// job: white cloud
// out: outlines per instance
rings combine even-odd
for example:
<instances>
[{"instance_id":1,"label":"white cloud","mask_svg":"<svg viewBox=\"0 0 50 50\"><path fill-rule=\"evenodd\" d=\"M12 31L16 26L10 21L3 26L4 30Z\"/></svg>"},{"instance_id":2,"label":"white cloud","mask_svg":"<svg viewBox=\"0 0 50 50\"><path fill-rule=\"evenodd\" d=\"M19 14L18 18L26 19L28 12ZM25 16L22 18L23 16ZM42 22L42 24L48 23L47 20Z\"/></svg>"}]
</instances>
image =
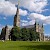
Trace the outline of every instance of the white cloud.
<instances>
[{"instance_id":1,"label":"white cloud","mask_svg":"<svg viewBox=\"0 0 50 50\"><path fill-rule=\"evenodd\" d=\"M21 6L29 10L30 11L34 11L40 13L45 10L43 10L47 4L47 0L20 0L20 6ZM19 0L8 0L11 2L15 4L17 4L17 1Z\"/></svg>"},{"instance_id":2,"label":"white cloud","mask_svg":"<svg viewBox=\"0 0 50 50\"><path fill-rule=\"evenodd\" d=\"M19 9L19 14L23 16L27 15L29 13L25 10Z\"/></svg>"},{"instance_id":3,"label":"white cloud","mask_svg":"<svg viewBox=\"0 0 50 50\"><path fill-rule=\"evenodd\" d=\"M0 2L6 1L4 0L0 0Z\"/></svg>"},{"instance_id":4,"label":"white cloud","mask_svg":"<svg viewBox=\"0 0 50 50\"><path fill-rule=\"evenodd\" d=\"M31 13L30 16L31 19L37 19L44 20L48 18L48 17L45 16L41 14L35 13Z\"/></svg>"},{"instance_id":5,"label":"white cloud","mask_svg":"<svg viewBox=\"0 0 50 50\"><path fill-rule=\"evenodd\" d=\"M50 17L49 15L46 20L43 21L47 24L50 24Z\"/></svg>"},{"instance_id":6,"label":"white cloud","mask_svg":"<svg viewBox=\"0 0 50 50\"><path fill-rule=\"evenodd\" d=\"M35 24L35 20L28 21L26 20L21 20L22 24L20 25L23 26L34 25Z\"/></svg>"},{"instance_id":7,"label":"white cloud","mask_svg":"<svg viewBox=\"0 0 50 50\"><path fill-rule=\"evenodd\" d=\"M25 20L21 20L22 24L24 22L25 23L29 22Z\"/></svg>"},{"instance_id":8,"label":"white cloud","mask_svg":"<svg viewBox=\"0 0 50 50\"><path fill-rule=\"evenodd\" d=\"M5 15L14 15L16 10L15 4L12 4L12 3L8 1L3 1L5 2L0 2L0 13L1 13Z\"/></svg>"},{"instance_id":9,"label":"white cloud","mask_svg":"<svg viewBox=\"0 0 50 50\"><path fill-rule=\"evenodd\" d=\"M28 25L28 21L26 20L21 20L21 26L27 26Z\"/></svg>"},{"instance_id":10,"label":"white cloud","mask_svg":"<svg viewBox=\"0 0 50 50\"><path fill-rule=\"evenodd\" d=\"M48 25L44 23L43 25Z\"/></svg>"},{"instance_id":11,"label":"white cloud","mask_svg":"<svg viewBox=\"0 0 50 50\"><path fill-rule=\"evenodd\" d=\"M37 19L37 22L43 23L43 25L45 25L50 24L50 16L45 16L41 14L31 13L33 14L29 16L31 20L32 21L22 20L21 19L22 24L20 25L24 26L33 25L35 24L35 19Z\"/></svg>"},{"instance_id":12,"label":"white cloud","mask_svg":"<svg viewBox=\"0 0 50 50\"><path fill-rule=\"evenodd\" d=\"M9 29L12 29L13 27L13 25L7 25Z\"/></svg>"},{"instance_id":13,"label":"white cloud","mask_svg":"<svg viewBox=\"0 0 50 50\"><path fill-rule=\"evenodd\" d=\"M16 9L15 4L10 3L12 2L7 1L3 1L1 2L0 3L0 13L6 15L6 16L9 15L15 15L17 8ZM27 11L25 10L19 9L20 13L20 15L24 15L23 16L27 15Z\"/></svg>"},{"instance_id":14,"label":"white cloud","mask_svg":"<svg viewBox=\"0 0 50 50\"><path fill-rule=\"evenodd\" d=\"M23 26L27 26L29 24L25 23L20 24Z\"/></svg>"},{"instance_id":15,"label":"white cloud","mask_svg":"<svg viewBox=\"0 0 50 50\"><path fill-rule=\"evenodd\" d=\"M6 20L8 18L5 17L2 19Z\"/></svg>"},{"instance_id":16,"label":"white cloud","mask_svg":"<svg viewBox=\"0 0 50 50\"><path fill-rule=\"evenodd\" d=\"M31 18L29 19L36 20L37 18L38 22L41 21L46 25L46 24L50 24L50 16L45 16L41 14L35 13L31 13L29 17Z\"/></svg>"},{"instance_id":17,"label":"white cloud","mask_svg":"<svg viewBox=\"0 0 50 50\"><path fill-rule=\"evenodd\" d=\"M29 23L29 25L34 25L35 24L35 20L31 20Z\"/></svg>"}]
</instances>

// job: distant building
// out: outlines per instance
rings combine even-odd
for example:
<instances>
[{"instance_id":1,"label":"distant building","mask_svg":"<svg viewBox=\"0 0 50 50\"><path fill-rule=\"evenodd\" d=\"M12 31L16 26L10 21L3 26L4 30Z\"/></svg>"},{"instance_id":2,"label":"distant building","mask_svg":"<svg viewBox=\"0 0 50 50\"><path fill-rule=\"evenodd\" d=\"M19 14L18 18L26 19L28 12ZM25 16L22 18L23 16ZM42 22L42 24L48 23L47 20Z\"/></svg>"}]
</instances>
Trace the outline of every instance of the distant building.
<instances>
[{"instance_id":1,"label":"distant building","mask_svg":"<svg viewBox=\"0 0 50 50\"><path fill-rule=\"evenodd\" d=\"M50 36L45 36L45 41L50 41Z\"/></svg>"}]
</instances>

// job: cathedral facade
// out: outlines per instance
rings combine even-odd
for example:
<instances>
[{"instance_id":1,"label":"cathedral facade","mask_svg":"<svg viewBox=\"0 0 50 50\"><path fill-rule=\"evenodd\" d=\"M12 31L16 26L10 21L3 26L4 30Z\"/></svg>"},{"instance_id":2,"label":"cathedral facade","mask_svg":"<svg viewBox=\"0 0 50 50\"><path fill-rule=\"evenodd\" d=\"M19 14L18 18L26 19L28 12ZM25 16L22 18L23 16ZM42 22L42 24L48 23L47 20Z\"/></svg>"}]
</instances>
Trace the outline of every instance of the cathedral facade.
<instances>
[{"instance_id":1,"label":"cathedral facade","mask_svg":"<svg viewBox=\"0 0 50 50\"><path fill-rule=\"evenodd\" d=\"M39 41L44 41L44 34L43 30L44 32L43 27L43 23L41 26L35 22L36 23L32 26L36 28L34 30L39 33L39 38L40 36ZM17 27L15 26L20 27L20 22L19 9L19 4L18 4L16 13L14 17L14 20L13 27ZM7 25L5 28L5 34L3 33L1 33L3 39L4 37L6 41L7 40L9 39L10 32L10 30Z\"/></svg>"}]
</instances>

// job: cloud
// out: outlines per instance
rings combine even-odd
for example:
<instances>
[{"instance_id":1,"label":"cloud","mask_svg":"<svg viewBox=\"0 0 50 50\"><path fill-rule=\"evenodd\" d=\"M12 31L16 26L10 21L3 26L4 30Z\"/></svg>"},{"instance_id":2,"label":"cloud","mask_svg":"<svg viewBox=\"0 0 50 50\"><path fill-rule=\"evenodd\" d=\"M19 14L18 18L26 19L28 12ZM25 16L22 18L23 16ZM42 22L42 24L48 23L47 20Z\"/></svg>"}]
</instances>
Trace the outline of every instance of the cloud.
<instances>
[{"instance_id":1,"label":"cloud","mask_svg":"<svg viewBox=\"0 0 50 50\"><path fill-rule=\"evenodd\" d=\"M22 24L23 22L26 23L29 21L25 20L21 20Z\"/></svg>"},{"instance_id":2,"label":"cloud","mask_svg":"<svg viewBox=\"0 0 50 50\"><path fill-rule=\"evenodd\" d=\"M41 14L35 13L31 13L28 18L31 19L30 21L26 20L21 20L22 25L21 23L22 26L34 25L35 23L35 19L38 23L39 21L42 25L42 22L44 26L45 25L50 24L50 16L45 16Z\"/></svg>"},{"instance_id":3,"label":"cloud","mask_svg":"<svg viewBox=\"0 0 50 50\"><path fill-rule=\"evenodd\" d=\"M6 1L4 0L0 0L0 2Z\"/></svg>"},{"instance_id":4,"label":"cloud","mask_svg":"<svg viewBox=\"0 0 50 50\"><path fill-rule=\"evenodd\" d=\"M44 25L49 24L50 24L50 16L45 16L41 14L35 13L31 13L29 16L31 20L38 20L38 23L40 21L44 23L42 24L46 24Z\"/></svg>"},{"instance_id":5,"label":"cloud","mask_svg":"<svg viewBox=\"0 0 50 50\"><path fill-rule=\"evenodd\" d=\"M27 15L29 13L25 10L19 9L19 14L23 16Z\"/></svg>"},{"instance_id":6,"label":"cloud","mask_svg":"<svg viewBox=\"0 0 50 50\"><path fill-rule=\"evenodd\" d=\"M7 25L10 30L13 28L13 25Z\"/></svg>"},{"instance_id":7,"label":"cloud","mask_svg":"<svg viewBox=\"0 0 50 50\"><path fill-rule=\"evenodd\" d=\"M44 20L46 24L50 24L50 16L48 16L46 20Z\"/></svg>"},{"instance_id":8,"label":"cloud","mask_svg":"<svg viewBox=\"0 0 50 50\"><path fill-rule=\"evenodd\" d=\"M35 13L31 13L30 16L31 19L38 19L43 20L47 19L47 17L41 14Z\"/></svg>"},{"instance_id":9,"label":"cloud","mask_svg":"<svg viewBox=\"0 0 50 50\"><path fill-rule=\"evenodd\" d=\"M22 23L21 26L27 26L29 24L27 23Z\"/></svg>"},{"instance_id":10,"label":"cloud","mask_svg":"<svg viewBox=\"0 0 50 50\"><path fill-rule=\"evenodd\" d=\"M13 16L16 9L15 5L8 1L3 1L5 2L0 2L0 11L1 9L0 13L7 15L12 15L13 13ZM13 12L13 10L14 10L14 11Z\"/></svg>"},{"instance_id":11,"label":"cloud","mask_svg":"<svg viewBox=\"0 0 50 50\"><path fill-rule=\"evenodd\" d=\"M20 25L23 26L34 25L35 24L35 20L28 21L26 20L21 20L22 24Z\"/></svg>"},{"instance_id":12,"label":"cloud","mask_svg":"<svg viewBox=\"0 0 50 50\"><path fill-rule=\"evenodd\" d=\"M31 20L29 23L29 25L34 25L35 24L35 20Z\"/></svg>"},{"instance_id":13,"label":"cloud","mask_svg":"<svg viewBox=\"0 0 50 50\"><path fill-rule=\"evenodd\" d=\"M32 12L33 11L40 13L43 11L44 11L45 6L47 6L47 2L48 4L47 0L20 0L20 6L25 8ZM8 0L14 4L17 4L17 1L19 0Z\"/></svg>"},{"instance_id":14,"label":"cloud","mask_svg":"<svg viewBox=\"0 0 50 50\"><path fill-rule=\"evenodd\" d=\"M5 17L2 19L6 20L8 18Z\"/></svg>"},{"instance_id":15,"label":"cloud","mask_svg":"<svg viewBox=\"0 0 50 50\"><path fill-rule=\"evenodd\" d=\"M0 4L0 14L3 14L7 16L10 15L8 16L13 15L15 15L17 8L16 6L15 8L15 4L10 3L12 2L6 1L1 1ZM20 13L20 15L24 15L23 16L27 15L27 11L25 10L19 9Z\"/></svg>"},{"instance_id":16,"label":"cloud","mask_svg":"<svg viewBox=\"0 0 50 50\"><path fill-rule=\"evenodd\" d=\"M28 21L26 20L21 20L21 26L27 26L28 25Z\"/></svg>"}]
</instances>

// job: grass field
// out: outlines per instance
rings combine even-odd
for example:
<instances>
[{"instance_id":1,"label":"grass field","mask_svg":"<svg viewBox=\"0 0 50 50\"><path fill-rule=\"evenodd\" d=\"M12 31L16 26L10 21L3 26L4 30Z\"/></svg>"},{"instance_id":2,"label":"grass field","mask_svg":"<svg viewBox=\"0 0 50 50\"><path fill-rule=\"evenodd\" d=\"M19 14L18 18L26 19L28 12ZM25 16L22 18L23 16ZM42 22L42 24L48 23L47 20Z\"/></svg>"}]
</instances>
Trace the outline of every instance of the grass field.
<instances>
[{"instance_id":1,"label":"grass field","mask_svg":"<svg viewBox=\"0 0 50 50\"><path fill-rule=\"evenodd\" d=\"M6 41L4 42L0 41L0 50L50 50L50 42L36 42L30 41L32 42L28 41Z\"/></svg>"}]
</instances>

